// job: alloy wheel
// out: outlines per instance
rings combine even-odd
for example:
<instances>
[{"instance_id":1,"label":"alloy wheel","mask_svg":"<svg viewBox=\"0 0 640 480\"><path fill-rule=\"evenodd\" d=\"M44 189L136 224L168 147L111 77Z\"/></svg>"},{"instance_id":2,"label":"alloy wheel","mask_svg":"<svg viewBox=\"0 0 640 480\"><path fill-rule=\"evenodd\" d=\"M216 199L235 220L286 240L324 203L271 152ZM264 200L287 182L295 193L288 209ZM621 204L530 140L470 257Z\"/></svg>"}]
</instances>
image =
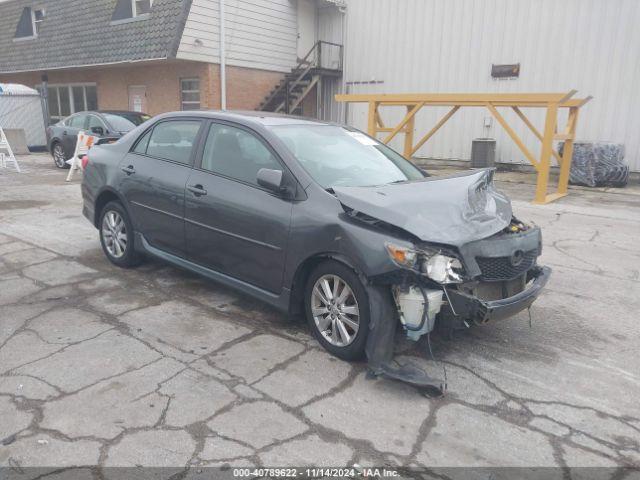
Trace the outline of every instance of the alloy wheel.
<instances>
[{"instance_id":1,"label":"alloy wheel","mask_svg":"<svg viewBox=\"0 0 640 480\"><path fill-rule=\"evenodd\" d=\"M359 311L358 304L352 289L341 277L331 274L322 275L315 283L311 295L311 311L316 326L321 334L330 344L340 347L345 347L353 342L359 329Z\"/></svg>"},{"instance_id":2,"label":"alloy wheel","mask_svg":"<svg viewBox=\"0 0 640 480\"><path fill-rule=\"evenodd\" d=\"M126 225L121 215L117 212L113 210L109 210L103 217L101 232L104 240L105 247L111 256L115 258L120 258L125 255L127 247L128 241Z\"/></svg>"},{"instance_id":3,"label":"alloy wheel","mask_svg":"<svg viewBox=\"0 0 640 480\"><path fill-rule=\"evenodd\" d=\"M53 149L53 155L55 164L60 168L62 168L66 165L66 161L65 157L64 150L61 145L57 144L56 144Z\"/></svg>"}]
</instances>

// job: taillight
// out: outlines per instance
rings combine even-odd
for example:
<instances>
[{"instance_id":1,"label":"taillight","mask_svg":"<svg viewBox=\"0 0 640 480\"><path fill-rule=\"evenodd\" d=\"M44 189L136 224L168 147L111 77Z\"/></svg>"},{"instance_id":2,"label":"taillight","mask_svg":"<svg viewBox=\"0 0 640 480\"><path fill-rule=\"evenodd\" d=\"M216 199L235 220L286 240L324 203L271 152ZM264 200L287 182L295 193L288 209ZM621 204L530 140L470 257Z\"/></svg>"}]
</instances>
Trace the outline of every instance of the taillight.
<instances>
[{"instance_id":1,"label":"taillight","mask_svg":"<svg viewBox=\"0 0 640 480\"><path fill-rule=\"evenodd\" d=\"M88 155L84 155L81 159L82 170L86 169L87 166L89 162L89 158Z\"/></svg>"}]
</instances>

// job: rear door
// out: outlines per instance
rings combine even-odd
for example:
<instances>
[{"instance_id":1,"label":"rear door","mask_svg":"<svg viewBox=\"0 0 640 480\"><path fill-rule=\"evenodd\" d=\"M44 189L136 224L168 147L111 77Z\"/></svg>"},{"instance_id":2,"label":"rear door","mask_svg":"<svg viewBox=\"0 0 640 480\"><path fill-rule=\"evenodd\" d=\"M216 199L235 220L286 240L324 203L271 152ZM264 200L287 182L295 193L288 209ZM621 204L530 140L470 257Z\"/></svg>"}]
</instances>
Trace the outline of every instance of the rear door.
<instances>
[{"instance_id":1,"label":"rear door","mask_svg":"<svg viewBox=\"0 0 640 480\"><path fill-rule=\"evenodd\" d=\"M142 135L130 153L126 155L119 166L125 174L120 188L129 204L137 232L141 233L149 244L154 247L177 256L185 257L184 218L184 208L185 186L192 167L195 148L202 122L199 118L181 118L159 121Z\"/></svg>"},{"instance_id":2,"label":"rear door","mask_svg":"<svg viewBox=\"0 0 640 480\"><path fill-rule=\"evenodd\" d=\"M65 153L66 159L71 158L75 150L78 133L86 128L87 115L84 113L78 113L67 118L64 123L61 140Z\"/></svg>"},{"instance_id":3,"label":"rear door","mask_svg":"<svg viewBox=\"0 0 640 480\"><path fill-rule=\"evenodd\" d=\"M185 217L186 245L189 259L195 262L277 294L281 289L286 249L293 203L257 185L257 173L260 168L284 169L276 154L267 143L252 131L240 126L214 122L210 124L205 138L202 156L188 179L185 195L186 210Z\"/></svg>"}]
</instances>

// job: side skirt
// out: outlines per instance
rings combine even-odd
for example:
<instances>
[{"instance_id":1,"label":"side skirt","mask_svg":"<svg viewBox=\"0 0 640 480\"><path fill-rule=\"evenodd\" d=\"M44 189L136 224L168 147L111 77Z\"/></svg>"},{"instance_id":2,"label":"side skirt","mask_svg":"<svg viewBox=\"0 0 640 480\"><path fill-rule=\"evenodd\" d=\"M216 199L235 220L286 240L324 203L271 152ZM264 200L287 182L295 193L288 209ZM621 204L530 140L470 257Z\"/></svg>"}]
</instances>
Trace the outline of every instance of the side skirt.
<instances>
[{"instance_id":1,"label":"side skirt","mask_svg":"<svg viewBox=\"0 0 640 480\"><path fill-rule=\"evenodd\" d=\"M290 294L290 289L283 288L282 293L278 295L227 275L197 264L185 259L163 251L152 246L148 243L142 234L136 232L136 246L143 252L158 258L176 266L193 272L219 283L239 291L266 303L284 312L288 312L289 308Z\"/></svg>"}]
</instances>

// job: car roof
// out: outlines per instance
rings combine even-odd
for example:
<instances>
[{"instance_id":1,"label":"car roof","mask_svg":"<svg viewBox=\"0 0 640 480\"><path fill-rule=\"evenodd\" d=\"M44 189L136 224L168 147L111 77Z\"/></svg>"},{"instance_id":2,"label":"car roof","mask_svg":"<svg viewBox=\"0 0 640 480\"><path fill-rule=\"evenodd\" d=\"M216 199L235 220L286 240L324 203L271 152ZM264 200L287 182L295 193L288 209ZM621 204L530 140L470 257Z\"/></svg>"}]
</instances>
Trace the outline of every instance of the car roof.
<instances>
[{"instance_id":1,"label":"car roof","mask_svg":"<svg viewBox=\"0 0 640 480\"><path fill-rule=\"evenodd\" d=\"M333 125L332 123L310 118L259 111L198 110L197 110L195 111L189 111L169 112L162 115L162 117L183 116L196 116L215 119L225 119L242 123L256 123L265 126L292 125Z\"/></svg>"},{"instance_id":2,"label":"car roof","mask_svg":"<svg viewBox=\"0 0 640 480\"><path fill-rule=\"evenodd\" d=\"M114 115L123 114L134 115L145 116L149 116L149 115L143 112L130 111L122 110L96 110L98 111L88 112L91 113L99 113L116 114Z\"/></svg>"}]
</instances>

